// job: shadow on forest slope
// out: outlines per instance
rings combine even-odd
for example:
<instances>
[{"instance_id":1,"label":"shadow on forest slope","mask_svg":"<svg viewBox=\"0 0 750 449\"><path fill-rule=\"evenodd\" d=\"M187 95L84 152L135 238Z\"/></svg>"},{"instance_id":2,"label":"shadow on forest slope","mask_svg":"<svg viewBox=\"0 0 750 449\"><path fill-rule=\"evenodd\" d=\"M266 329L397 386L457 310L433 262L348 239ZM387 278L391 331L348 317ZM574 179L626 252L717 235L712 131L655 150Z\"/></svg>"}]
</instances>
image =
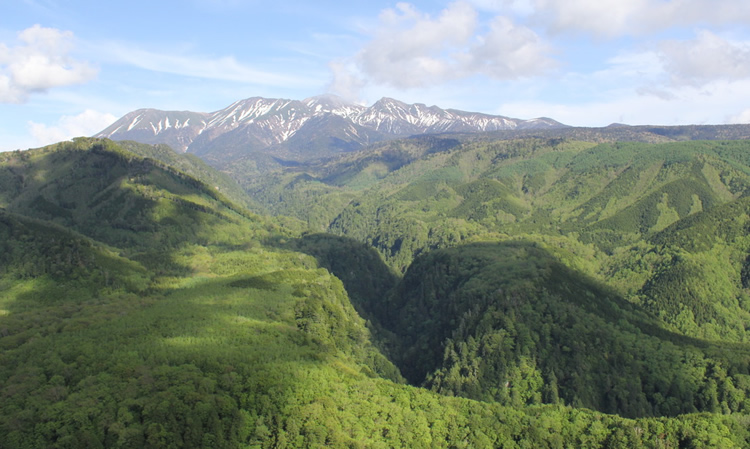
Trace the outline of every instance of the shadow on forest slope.
<instances>
[{"instance_id":1,"label":"shadow on forest slope","mask_svg":"<svg viewBox=\"0 0 750 449\"><path fill-rule=\"evenodd\" d=\"M356 310L366 319L373 319L372 311L385 301L387 297L400 279L384 262L375 249L351 238L322 233L306 234L300 238L282 243L277 239L269 239L265 243L279 248L301 252L313 256L318 262L320 266L325 268L341 280Z\"/></svg>"},{"instance_id":2,"label":"shadow on forest slope","mask_svg":"<svg viewBox=\"0 0 750 449\"><path fill-rule=\"evenodd\" d=\"M200 181L161 163L126 151L110 141L79 140L6 156L0 160L0 201L9 212L61 225L95 240L117 248L126 256L141 263L156 274L182 275L189 273L189 268L177 262L174 255L184 245L232 240L240 227L246 228L244 233L250 235L257 231L268 234L270 226L261 220L244 213Z\"/></svg>"},{"instance_id":3,"label":"shadow on forest slope","mask_svg":"<svg viewBox=\"0 0 750 449\"><path fill-rule=\"evenodd\" d=\"M666 415L712 410L704 391L712 381L713 366L742 375L750 374L750 348L746 345L718 345L672 332L642 308L628 302L606 285L564 265L545 249L533 242L516 241L495 243L476 243L431 252L416 259L392 294L372 312L382 325L395 335L403 349L394 360L410 382L447 394L516 405L563 401L568 404L631 417Z\"/></svg>"}]
</instances>

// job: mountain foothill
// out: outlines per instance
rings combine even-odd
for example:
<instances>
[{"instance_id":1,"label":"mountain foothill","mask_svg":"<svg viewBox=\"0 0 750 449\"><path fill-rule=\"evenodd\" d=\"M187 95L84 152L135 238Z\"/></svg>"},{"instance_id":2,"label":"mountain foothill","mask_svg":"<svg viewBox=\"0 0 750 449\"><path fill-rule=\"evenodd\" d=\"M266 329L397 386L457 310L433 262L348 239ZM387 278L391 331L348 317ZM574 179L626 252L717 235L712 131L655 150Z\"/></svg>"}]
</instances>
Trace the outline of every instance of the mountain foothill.
<instances>
[{"instance_id":1,"label":"mountain foothill","mask_svg":"<svg viewBox=\"0 0 750 449\"><path fill-rule=\"evenodd\" d=\"M523 120L382 99L369 108L324 95L303 100L250 98L213 113L136 110L97 135L0 156L0 448L285 448L300 447L485 448L635 448L750 447L750 125L570 127L546 118Z\"/></svg>"}]
</instances>

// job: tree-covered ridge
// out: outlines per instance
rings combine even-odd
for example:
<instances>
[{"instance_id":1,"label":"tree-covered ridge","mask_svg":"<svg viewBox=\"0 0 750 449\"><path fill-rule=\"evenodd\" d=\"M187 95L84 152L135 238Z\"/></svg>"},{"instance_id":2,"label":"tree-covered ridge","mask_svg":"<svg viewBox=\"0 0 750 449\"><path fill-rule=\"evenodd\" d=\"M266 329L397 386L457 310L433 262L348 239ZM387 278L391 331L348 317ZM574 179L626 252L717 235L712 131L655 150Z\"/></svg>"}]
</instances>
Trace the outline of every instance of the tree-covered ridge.
<instances>
[{"instance_id":1,"label":"tree-covered ridge","mask_svg":"<svg viewBox=\"0 0 750 449\"><path fill-rule=\"evenodd\" d=\"M439 135L419 135L406 139L372 145L362 151L344 154L317 161L312 158L303 163L275 158L267 154L249 154L230 163L220 157L210 160L213 165L230 174L255 198L265 205L270 212L303 216L315 230L324 230L325 207L314 207L314 213L303 213L303 204L319 206L320 202L317 198L323 192L331 199L333 192L341 193L338 188L331 190L329 186L349 186L358 190L370 186L391 171L427 153L437 152L463 145L493 145L499 142L589 142L593 144L627 142L652 143L684 142L698 140L741 140L750 137L748 125L705 126L696 125L672 127L646 126L625 126L601 128L576 128L572 127L546 130L516 130L466 134L450 133ZM300 179L315 180L319 182L302 197L297 196L303 191L295 188L293 192L283 187ZM313 173L312 177L297 177L301 173Z\"/></svg>"},{"instance_id":2,"label":"tree-covered ridge","mask_svg":"<svg viewBox=\"0 0 750 449\"><path fill-rule=\"evenodd\" d=\"M747 245L737 236L730 242L712 242L699 253L693 249L704 237L690 237L667 245L656 236L670 228L725 209L724 227L741 220L744 213L731 204L741 204L750 184L748 141L696 141L658 144L577 142L564 140L475 141L465 144L444 138L422 138L390 143L358 155L352 154L318 166L291 168L266 189L278 193L276 210L296 215L315 227L327 226L331 232L352 238L375 248L392 268L403 273L415 257L435 249L455 246L477 239L506 240L517 236L546 244L568 264L618 289L630 301L644 305L668 324L689 335L747 342L745 331L750 320L743 277ZM687 275L695 285L691 295L668 287L685 281ZM326 211L313 217L314 210Z\"/></svg>"},{"instance_id":3,"label":"tree-covered ridge","mask_svg":"<svg viewBox=\"0 0 750 449\"><path fill-rule=\"evenodd\" d=\"M81 139L42 149L0 156L0 447L20 448L135 447L275 448L294 447L609 447L746 447L750 442L747 415L747 348L739 337L733 345L682 336L623 291L640 291L652 274L669 266L675 244L660 241L675 225L610 255L569 235L529 234L525 242L509 243L508 234L456 213L444 220L453 227L471 226L471 233L432 235L444 250L419 249L421 256L403 279L363 240L326 234L304 234L278 224L295 221L252 215L206 181L219 175L191 176L158 147L139 147L137 152L105 140ZM419 164L458 179L444 185L466 197L516 192L498 179L483 180L477 167L452 144L433 149L428 141L406 148L405 159L367 177L338 177L341 186L356 178L359 184L349 192L363 204L381 197L395 202ZM431 212L411 210L411 219L437 229L441 205ZM631 262L633 271L609 286L604 272ZM560 141L561 153L577 154L592 145ZM406 377L435 391L406 385L400 371L384 354L398 362ZM462 161L457 170L437 163L453 158ZM580 405L640 418L630 419L587 409ZM409 227L392 230L392 237L412 235ZM645 379L640 386L617 370ZM543 142L535 140L539 156L548 153ZM467 239L490 241L463 247ZM408 194L421 202L420 187ZM716 413L674 415L699 410ZM389 215L377 210L387 227Z\"/></svg>"},{"instance_id":4,"label":"tree-covered ridge","mask_svg":"<svg viewBox=\"0 0 750 449\"><path fill-rule=\"evenodd\" d=\"M119 248L127 255L151 261L166 270L169 266L163 259L164 254L186 244L215 242L220 238L230 245L241 234L261 238L277 228L271 221L251 214L230 200L217 189L158 159L137 154L109 141L80 139L33 151L4 154L0 171L0 204L9 211L62 225L94 239ZM205 172L214 171L204 166Z\"/></svg>"},{"instance_id":5,"label":"tree-covered ridge","mask_svg":"<svg viewBox=\"0 0 750 449\"><path fill-rule=\"evenodd\" d=\"M211 383L233 360L251 369L257 360L299 360L327 358L346 372L400 378L394 367L372 347L367 329L354 311L340 282L319 268L313 258L262 245L263 239L282 240L287 234L266 220L246 213L182 172L144 160L108 142L94 141L88 149L79 143L9 156L4 163L6 187L7 208L72 226L78 233L51 222L2 211L0 226L3 247L0 283L4 405L2 409L3 447L69 446L88 447L90 443L142 447L154 428L162 429L149 445L164 448L159 441L191 447L200 446L204 433L226 444L236 440L242 415L236 405L238 397L221 399L208 388L204 406L212 410L208 415L194 415L195 420L212 419L218 428L194 429L184 414L197 403L176 390L182 381ZM156 417L147 410L165 400L188 409L169 411L168 416ZM227 342L245 338L249 345L220 350ZM120 221L108 220L103 211L118 211ZM149 388L139 384L125 385L147 375ZM80 417L71 420L68 410L81 407ZM118 423L113 420L124 412L130 417ZM114 407L112 417L98 408ZM12 186L12 176L27 187ZM260 336L252 338L244 334L251 329ZM185 432L197 434L189 443ZM18 156L27 164L18 168ZM227 414L213 408L221 404ZM57 215L55 207L69 212ZM38 376L49 372L47 381Z\"/></svg>"},{"instance_id":6,"label":"tree-covered ridge","mask_svg":"<svg viewBox=\"0 0 750 449\"><path fill-rule=\"evenodd\" d=\"M373 312L397 334L404 346L396 359L404 374L411 381L444 393L513 405L561 402L627 416L668 416L699 411L748 412L750 405L750 346L716 344L686 337L663 328L657 320L640 307L628 302L602 283L565 266L540 245L530 242L514 241L501 243L474 243L457 248L433 251L417 259L388 301Z\"/></svg>"},{"instance_id":7,"label":"tree-covered ridge","mask_svg":"<svg viewBox=\"0 0 750 449\"><path fill-rule=\"evenodd\" d=\"M256 203L248 196L237 182L226 174L210 167L206 162L194 155L189 153L179 154L165 144L148 145L130 141L119 141L118 145L130 152L134 153L143 157L159 161L199 180L228 198L233 202L253 210L261 210L261 206Z\"/></svg>"},{"instance_id":8,"label":"tree-covered ridge","mask_svg":"<svg viewBox=\"0 0 750 449\"><path fill-rule=\"evenodd\" d=\"M22 296L54 281L41 274L25 279L3 276L12 286L2 292L7 313L0 318L3 404L0 408L0 440L4 447L411 447L563 447L567 445L594 447L660 447L664 444L739 447L748 441L746 422L738 415L691 415L675 419L629 420L558 405L516 408L449 397L385 380L361 361L363 329L356 327L357 318L325 311L316 315L317 304L333 304L346 297L338 282L324 271L300 268L298 254L248 252L218 255L200 263L215 275L156 281L147 293L120 287L88 295L79 290ZM243 274L261 257L263 262L248 276ZM356 325L349 329L332 320L340 318ZM337 337L326 331L347 330ZM20 219L21 232L30 232ZM15 308L23 297L23 308ZM47 298L57 296L54 305Z\"/></svg>"},{"instance_id":9,"label":"tree-covered ridge","mask_svg":"<svg viewBox=\"0 0 750 449\"><path fill-rule=\"evenodd\" d=\"M331 230L371 241L380 236L378 230L361 228L379 223L396 223L403 227L420 228L419 243L411 249L437 244L430 236L453 232L458 236L488 231L513 233L533 231L546 234L579 233L582 241L595 243L603 249L637 240L691 214L740 196L748 189L748 177L745 142L687 143L653 145L625 143L596 145L582 142L531 140L474 144L421 158L388 174L365 194L358 197L332 221ZM396 261L388 253L394 250L383 245L396 242L381 238L376 246L402 270L415 254L409 254Z\"/></svg>"},{"instance_id":10,"label":"tree-covered ridge","mask_svg":"<svg viewBox=\"0 0 750 449\"><path fill-rule=\"evenodd\" d=\"M501 388L517 369L538 381L519 388L525 401L543 401L542 385L558 383L556 395L561 401L629 415L684 413L690 410L715 410L722 403L699 399L702 389L719 381L710 376L740 375L730 379L726 392L746 383L746 358L732 352L746 353L750 323L747 192L750 185L750 147L747 141L695 141L655 144L627 142L602 143L536 139L509 141L479 140L449 144L436 138L393 142L359 155L352 154L319 166L289 169L286 176L295 176L294 183L286 184L281 199L310 195L333 210L346 197L350 202L329 224L330 231L373 247L394 270L408 273L388 302L373 302L363 311L398 338L401 369L410 381L468 397L511 403L512 388ZM548 256L510 257L506 267L496 273L489 267L498 265L477 255L471 241L501 242L496 251L503 253L520 238ZM568 303L579 297L590 297L600 304L627 303L651 319L645 329L632 314L597 316ZM538 281L516 289L532 307L523 314L499 304L494 283L506 277ZM444 276L430 282L432 271L412 273L427 259L435 273L439 248L455 248L445 271L464 280ZM411 278L423 288L433 288L431 303L407 306L403 290ZM572 353L600 354L579 343L593 338L609 355L573 363ZM550 342L566 338L577 350L562 358L548 353ZM688 382L667 373L671 369L647 370L647 366L670 366L696 375ZM556 267L554 276L537 267L526 273L522 268L539 260ZM592 280L584 290L557 288L576 278ZM491 346L483 333L505 335L505 347ZM569 376L560 388L558 371L577 376L582 397ZM616 386L618 379L639 379L639 386ZM475 286L469 295L454 285L465 281ZM472 306L444 309L461 297ZM671 353L669 365L648 358ZM293 201L275 206L295 213ZM518 327L531 330L532 337L514 334ZM540 327L555 334L554 339L540 337ZM463 272L458 268L464 261L477 269ZM650 376L663 374L670 378L656 381ZM466 312L474 321L457 320ZM608 358L611 354L630 354L625 358ZM726 364L733 356L739 365ZM611 336L603 341L598 332Z\"/></svg>"}]
</instances>

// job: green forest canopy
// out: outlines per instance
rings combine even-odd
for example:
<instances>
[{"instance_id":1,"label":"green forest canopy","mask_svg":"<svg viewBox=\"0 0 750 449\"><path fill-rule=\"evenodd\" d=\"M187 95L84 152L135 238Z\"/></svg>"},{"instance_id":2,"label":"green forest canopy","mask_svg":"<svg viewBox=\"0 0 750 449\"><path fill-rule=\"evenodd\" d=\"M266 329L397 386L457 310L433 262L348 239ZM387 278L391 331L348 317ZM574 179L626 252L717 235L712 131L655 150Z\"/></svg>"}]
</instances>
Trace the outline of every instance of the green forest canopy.
<instances>
[{"instance_id":1,"label":"green forest canopy","mask_svg":"<svg viewBox=\"0 0 750 449\"><path fill-rule=\"evenodd\" d=\"M269 175L266 194L245 201L232 181L165 148L86 138L41 149L0 154L0 447L746 447L750 442L750 354L746 332L748 322L747 143L739 142L598 145L564 140L494 141L444 145L438 140L394 142L370 153L350 154L319 167L293 168ZM328 234L304 233L299 221L249 213L254 203L295 217Z\"/></svg>"}]
</instances>

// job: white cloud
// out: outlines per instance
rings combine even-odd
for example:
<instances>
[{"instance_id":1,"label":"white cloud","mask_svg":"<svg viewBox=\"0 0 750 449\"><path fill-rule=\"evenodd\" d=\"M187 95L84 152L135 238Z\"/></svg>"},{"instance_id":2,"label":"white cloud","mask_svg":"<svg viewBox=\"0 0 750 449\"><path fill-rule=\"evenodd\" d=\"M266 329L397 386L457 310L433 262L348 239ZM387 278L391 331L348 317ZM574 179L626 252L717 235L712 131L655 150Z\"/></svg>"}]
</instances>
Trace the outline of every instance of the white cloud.
<instances>
[{"instance_id":1,"label":"white cloud","mask_svg":"<svg viewBox=\"0 0 750 449\"><path fill-rule=\"evenodd\" d=\"M750 124L750 109L745 109L739 113L730 117L727 121L727 123L736 124Z\"/></svg>"},{"instance_id":2,"label":"white cloud","mask_svg":"<svg viewBox=\"0 0 750 449\"><path fill-rule=\"evenodd\" d=\"M433 83L439 83L451 78L453 68L457 63L454 58L459 48L467 43L476 28L477 14L467 3L454 3L444 10L436 20L416 10L414 6L406 3L398 3L395 9L385 9L380 16L380 28L376 31L374 39L359 52L357 61L363 72L375 82L393 85L397 87L415 87Z\"/></svg>"},{"instance_id":3,"label":"white cloud","mask_svg":"<svg viewBox=\"0 0 750 449\"><path fill-rule=\"evenodd\" d=\"M641 11L646 7L650 0L609 1L603 0L536 0L534 4L535 8L535 17L548 25L554 32L571 31L576 32L585 31L608 36L619 34L624 31L633 30L633 18L639 16Z\"/></svg>"},{"instance_id":4,"label":"white cloud","mask_svg":"<svg viewBox=\"0 0 750 449\"><path fill-rule=\"evenodd\" d=\"M598 71L586 74L575 74L582 80L578 87L593 92L599 92L599 97L604 97L614 89L642 96L651 96L666 101L679 99L688 87L706 97L714 95L716 91L716 86L727 85L740 86L739 81L750 81L750 42L725 39L709 31L701 30L692 39L663 41L652 45L650 50L638 51L624 50L619 54L606 60L606 67Z\"/></svg>"},{"instance_id":5,"label":"white cloud","mask_svg":"<svg viewBox=\"0 0 750 449\"><path fill-rule=\"evenodd\" d=\"M52 88L84 83L94 78L98 71L87 63L75 60L69 56L72 46L73 33L50 28L44 28L36 24L18 34L19 45L11 48L0 42L0 102L11 103L24 103L32 92L43 92Z\"/></svg>"},{"instance_id":6,"label":"white cloud","mask_svg":"<svg viewBox=\"0 0 750 449\"><path fill-rule=\"evenodd\" d=\"M49 126L45 124L33 122L28 122L29 131L37 146L43 146L53 143L72 139L73 137L88 136L93 135L109 126L118 119L114 115L93 110L89 109L75 116L62 116L55 125Z\"/></svg>"},{"instance_id":7,"label":"white cloud","mask_svg":"<svg viewBox=\"0 0 750 449\"><path fill-rule=\"evenodd\" d=\"M509 11L517 15L525 16L533 13L534 9L533 0L467 0L479 9L489 11L496 13L505 13Z\"/></svg>"},{"instance_id":8,"label":"white cloud","mask_svg":"<svg viewBox=\"0 0 750 449\"><path fill-rule=\"evenodd\" d=\"M682 41L668 41L661 44L661 55L665 64L665 68L670 75L674 84L688 84L699 85L716 80L737 80L750 78L750 43L729 41L707 30L701 30L695 39Z\"/></svg>"},{"instance_id":9,"label":"white cloud","mask_svg":"<svg viewBox=\"0 0 750 449\"><path fill-rule=\"evenodd\" d=\"M750 24L750 2L730 0L549 0L533 0L535 18L556 32L588 32L600 36L611 37L625 35L636 35L665 29L675 26L738 24Z\"/></svg>"},{"instance_id":10,"label":"white cloud","mask_svg":"<svg viewBox=\"0 0 750 449\"><path fill-rule=\"evenodd\" d=\"M263 71L248 66L239 62L232 56L213 58L201 56L153 52L109 42L100 52L115 61L152 71L201 78L228 81L232 81L280 87L314 87L322 85L321 81L307 77Z\"/></svg>"},{"instance_id":11,"label":"white cloud","mask_svg":"<svg viewBox=\"0 0 750 449\"><path fill-rule=\"evenodd\" d=\"M503 104L496 112L500 114L521 117L547 116L573 126L605 126L613 122L633 124L672 125L699 124L739 123L750 118L746 100L750 95L750 80L716 81L700 87L686 85L669 89L670 97L666 99L653 95L634 95L631 89L611 89L603 91L597 99L578 103L564 102L528 101L520 100ZM566 89L567 85L561 85L560 89Z\"/></svg>"},{"instance_id":12,"label":"white cloud","mask_svg":"<svg viewBox=\"0 0 750 449\"><path fill-rule=\"evenodd\" d=\"M332 74L332 79L326 90L326 91L337 95L347 100L355 102L360 102L360 96L361 90L366 84L360 75L358 75L356 67L351 63L346 60L336 60L329 63L329 67Z\"/></svg>"},{"instance_id":13,"label":"white cloud","mask_svg":"<svg viewBox=\"0 0 750 449\"><path fill-rule=\"evenodd\" d=\"M515 25L507 18L499 16L492 21L489 32L484 36L478 36L478 42L466 56L467 68L470 73L482 73L494 79L513 79L542 73L556 64L546 56L551 49L529 28Z\"/></svg>"},{"instance_id":14,"label":"white cloud","mask_svg":"<svg viewBox=\"0 0 750 449\"><path fill-rule=\"evenodd\" d=\"M468 2L456 2L449 5L436 17L420 12L412 4L400 3L393 9L386 9L381 13L378 27L373 38L356 56L356 63L362 74L372 82L402 88L422 87L481 74L496 79L513 79L540 74L553 65L546 53L550 50L531 29L514 24L509 18L498 16L490 22L488 32L481 34L478 13Z\"/></svg>"}]
</instances>

